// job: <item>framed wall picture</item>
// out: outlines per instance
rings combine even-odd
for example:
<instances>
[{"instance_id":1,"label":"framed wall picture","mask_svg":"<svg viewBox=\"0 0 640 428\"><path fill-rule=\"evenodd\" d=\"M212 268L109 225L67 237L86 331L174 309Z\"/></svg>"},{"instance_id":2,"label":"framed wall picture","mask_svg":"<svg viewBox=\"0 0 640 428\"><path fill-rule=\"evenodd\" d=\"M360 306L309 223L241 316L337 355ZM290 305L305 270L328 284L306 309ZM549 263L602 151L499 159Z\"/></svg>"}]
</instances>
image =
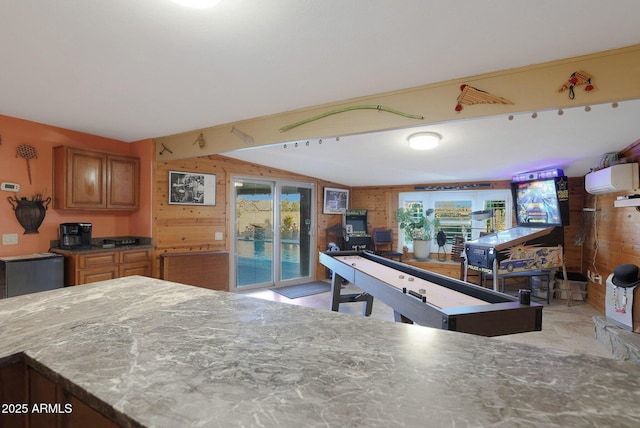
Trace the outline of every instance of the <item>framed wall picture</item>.
<instances>
[{"instance_id":1,"label":"framed wall picture","mask_svg":"<svg viewBox=\"0 0 640 428\"><path fill-rule=\"evenodd\" d=\"M216 205L216 175L212 174L196 173L177 171L169 171L169 204L188 205L207 205L212 206Z\"/></svg>"},{"instance_id":2,"label":"framed wall picture","mask_svg":"<svg viewBox=\"0 0 640 428\"><path fill-rule=\"evenodd\" d=\"M323 214L342 214L348 209L349 191L344 189L332 188L324 187L324 193Z\"/></svg>"}]
</instances>

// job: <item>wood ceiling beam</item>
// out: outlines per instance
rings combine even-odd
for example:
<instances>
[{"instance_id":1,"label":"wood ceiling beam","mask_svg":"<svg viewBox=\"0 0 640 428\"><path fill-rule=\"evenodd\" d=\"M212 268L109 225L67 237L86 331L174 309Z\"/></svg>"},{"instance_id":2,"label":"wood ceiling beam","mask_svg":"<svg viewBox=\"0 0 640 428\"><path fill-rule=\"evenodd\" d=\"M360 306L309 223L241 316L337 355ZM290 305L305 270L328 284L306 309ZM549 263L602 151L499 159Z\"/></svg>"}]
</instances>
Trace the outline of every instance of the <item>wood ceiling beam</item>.
<instances>
[{"instance_id":1,"label":"wood ceiling beam","mask_svg":"<svg viewBox=\"0 0 640 428\"><path fill-rule=\"evenodd\" d=\"M442 82L342 101L230 123L154 139L156 159L160 161L190 158L273 144L373 132L504 114L574 107L640 98L640 44L633 46L565 59ZM467 105L458 113L455 108L462 84L467 84L512 102L514 104L481 104ZM575 98L570 100L568 91L558 92L558 88L577 70L584 70L592 76L595 89L587 93L579 86L575 87ZM376 105L424 118L418 119L375 109L357 109L353 107ZM284 131L280 128L320 115L327 116ZM340 114L325 115L333 110L346 110Z\"/></svg>"}]
</instances>

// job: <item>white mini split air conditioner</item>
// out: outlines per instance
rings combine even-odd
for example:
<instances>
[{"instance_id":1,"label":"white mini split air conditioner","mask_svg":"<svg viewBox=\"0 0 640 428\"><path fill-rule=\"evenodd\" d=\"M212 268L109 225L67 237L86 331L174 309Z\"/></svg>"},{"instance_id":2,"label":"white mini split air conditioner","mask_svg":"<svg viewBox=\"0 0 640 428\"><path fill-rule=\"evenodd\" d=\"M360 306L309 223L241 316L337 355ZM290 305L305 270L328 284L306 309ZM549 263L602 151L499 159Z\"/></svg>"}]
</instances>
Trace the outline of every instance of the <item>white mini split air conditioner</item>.
<instances>
[{"instance_id":1,"label":"white mini split air conditioner","mask_svg":"<svg viewBox=\"0 0 640 428\"><path fill-rule=\"evenodd\" d=\"M624 164L619 164L590 173L585 176L585 187L587 192L591 194L599 194L633 190L639 188L639 174L638 163L628 163Z\"/></svg>"}]
</instances>

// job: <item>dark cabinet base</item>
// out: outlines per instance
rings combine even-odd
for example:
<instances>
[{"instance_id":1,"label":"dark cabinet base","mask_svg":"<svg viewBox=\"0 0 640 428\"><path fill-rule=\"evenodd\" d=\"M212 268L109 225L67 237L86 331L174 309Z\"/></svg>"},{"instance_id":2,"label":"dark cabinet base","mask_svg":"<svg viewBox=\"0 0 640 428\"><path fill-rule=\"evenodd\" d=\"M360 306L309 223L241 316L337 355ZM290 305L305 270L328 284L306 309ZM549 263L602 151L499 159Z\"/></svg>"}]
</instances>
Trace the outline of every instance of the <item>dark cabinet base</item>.
<instances>
[{"instance_id":1,"label":"dark cabinet base","mask_svg":"<svg viewBox=\"0 0 640 428\"><path fill-rule=\"evenodd\" d=\"M122 425L137 426L129 420L118 423L89 404L27 363L23 358L10 358L0 368L0 427L16 427L45 428L72 427L116 428ZM94 397L93 401L102 405L96 407L109 408Z\"/></svg>"}]
</instances>

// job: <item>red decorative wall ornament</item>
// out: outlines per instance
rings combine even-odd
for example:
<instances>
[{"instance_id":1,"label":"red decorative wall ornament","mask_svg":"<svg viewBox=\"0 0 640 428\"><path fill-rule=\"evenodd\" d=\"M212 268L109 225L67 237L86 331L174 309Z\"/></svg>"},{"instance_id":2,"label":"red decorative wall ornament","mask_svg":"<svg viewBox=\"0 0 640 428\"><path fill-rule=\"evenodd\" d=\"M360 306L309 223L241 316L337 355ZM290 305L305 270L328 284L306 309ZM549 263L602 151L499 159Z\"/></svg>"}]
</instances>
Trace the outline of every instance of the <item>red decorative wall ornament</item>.
<instances>
[{"instance_id":1,"label":"red decorative wall ornament","mask_svg":"<svg viewBox=\"0 0 640 428\"><path fill-rule=\"evenodd\" d=\"M479 104L486 104L490 103L493 104L497 103L504 104L513 104L512 102L503 98L495 96L485 91L478 89L466 84L462 84L460 87L461 92L457 99L457 104L455 107L455 112L460 112L463 108L462 104L468 105Z\"/></svg>"},{"instance_id":2,"label":"red decorative wall ornament","mask_svg":"<svg viewBox=\"0 0 640 428\"><path fill-rule=\"evenodd\" d=\"M591 82L592 76L584 71L580 70L571 74L569 78L558 90L558 92L562 92L569 89L569 98L574 99L575 97L574 86L586 85L584 88L585 92L589 92L595 89L594 85Z\"/></svg>"}]
</instances>

